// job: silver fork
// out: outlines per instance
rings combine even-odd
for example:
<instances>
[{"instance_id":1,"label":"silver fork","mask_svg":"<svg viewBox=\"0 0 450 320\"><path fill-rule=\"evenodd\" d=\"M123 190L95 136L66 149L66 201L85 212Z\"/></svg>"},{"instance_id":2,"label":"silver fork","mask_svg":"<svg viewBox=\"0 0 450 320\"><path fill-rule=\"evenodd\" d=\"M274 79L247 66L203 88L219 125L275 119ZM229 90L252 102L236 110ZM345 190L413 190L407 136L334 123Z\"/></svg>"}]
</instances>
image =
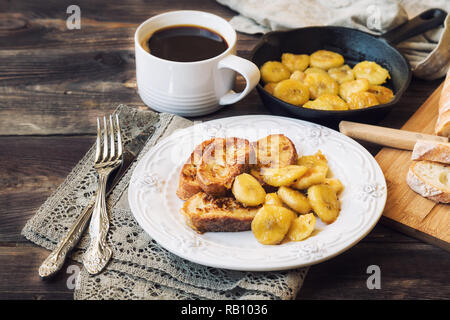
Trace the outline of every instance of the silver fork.
<instances>
[{"instance_id":1,"label":"silver fork","mask_svg":"<svg viewBox=\"0 0 450 320\"><path fill-rule=\"evenodd\" d=\"M123 150L118 115L115 116L115 124L111 115L109 117L109 128L106 117L103 117L103 121L104 127L102 132L99 118L97 118L97 130L96 151L94 168L96 169L99 177L98 187L95 198L95 204L93 209L93 213L89 228L90 244L83 257L83 263L87 271L91 274L97 274L104 268L110 259L112 254L112 249L106 244L106 238L109 227L109 220L105 196L106 186L109 174L122 163ZM103 144L101 142L103 135Z\"/></svg>"}]
</instances>

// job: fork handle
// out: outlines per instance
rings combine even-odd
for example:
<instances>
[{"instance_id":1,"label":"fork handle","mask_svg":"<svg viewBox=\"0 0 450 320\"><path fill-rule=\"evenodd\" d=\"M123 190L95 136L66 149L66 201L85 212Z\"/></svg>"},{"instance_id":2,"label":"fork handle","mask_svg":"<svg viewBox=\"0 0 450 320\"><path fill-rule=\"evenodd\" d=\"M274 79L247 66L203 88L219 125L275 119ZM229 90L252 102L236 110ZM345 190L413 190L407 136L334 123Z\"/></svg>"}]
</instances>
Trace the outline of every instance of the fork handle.
<instances>
[{"instance_id":1,"label":"fork handle","mask_svg":"<svg viewBox=\"0 0 450 320\"><path fill-rule=\"evenodd\" d=\"M72 225L67 234L58 244L57 246L51 253L44 261L41 265L39 269L39 277L46 278L51 276L61 269L65 261L67 255L73 248L77 244L83 233L91 216L93 211L94 199L92 199L89 203L83 210Z\"/></svg>"},{"instance_id":2,"label":"fork handle","mask_svg":"<svg viewBox=\"0 0 450 320\"><path fill-rule=\"evenodd\" d=\"M96 194L94 207L89 232L91 239L90 245L84 255L83 259L83 263L87 271L91 274L97 274L103 269L111 258L112 252L106 241L106 237L109 229L109 219L107 210L105 197L106 195L106 185L110 169L106 171L99 171L99 186Z\"/></svg>"}]
</instances>

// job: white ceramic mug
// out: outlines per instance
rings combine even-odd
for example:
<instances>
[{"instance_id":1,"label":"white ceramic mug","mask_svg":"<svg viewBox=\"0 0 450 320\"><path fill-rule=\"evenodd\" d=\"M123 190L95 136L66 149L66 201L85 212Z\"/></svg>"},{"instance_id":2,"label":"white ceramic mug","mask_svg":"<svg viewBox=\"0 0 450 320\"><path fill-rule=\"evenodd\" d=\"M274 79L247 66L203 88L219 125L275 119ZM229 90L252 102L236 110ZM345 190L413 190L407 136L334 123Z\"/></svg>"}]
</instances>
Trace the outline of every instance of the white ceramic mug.
<instances>
[{"instance_id":1,"label":"white ceramic mug","mask_svg":"<svg viewBox=\"0 0 450 320\"><path fill-rule=\"evenodd\" d=\"M260 74L256 65L245 59L236 56L236 33L230 24L225 20L215 15L206 12L185 10L169 12L155 16L147 20L138 27L135 34L136 78L140 97L147 106L158 111L172 113L184 116L198 116L210 113L219 109L224 105L235 103L245 97L259 82ZM212 30L221 35L226 41L229 48L216 57L200 61L190 62L178 62L162 59L152 55L142 47L142 43L149 35L162 28L178 25L195 25ZM232 91L236 76L236 72L240 73L246 81L245 89L240 94Z\"/></svg>"}]
</instances>

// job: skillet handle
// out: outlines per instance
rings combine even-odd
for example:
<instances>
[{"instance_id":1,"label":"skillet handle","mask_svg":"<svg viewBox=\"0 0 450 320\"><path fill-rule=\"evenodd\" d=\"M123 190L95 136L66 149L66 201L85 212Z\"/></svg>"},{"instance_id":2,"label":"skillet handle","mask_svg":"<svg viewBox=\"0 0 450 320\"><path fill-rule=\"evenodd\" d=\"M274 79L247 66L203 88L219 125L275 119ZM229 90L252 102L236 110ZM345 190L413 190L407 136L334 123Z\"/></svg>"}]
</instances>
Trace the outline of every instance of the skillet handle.
<instances>
[{"instance_id":1,"label":"skillet handle","mask_svg":"<svg viewBox=\"0 0 450 320\"><path fill-rule=\"evenodd\" d=\"M412 19L392 30L380 36L383 39L390 44L396 44L402 41L417 35L421 34L442 24L445 20L447 13L441 9L434 8L425 11Z\"/></svg>"}]
</instances>

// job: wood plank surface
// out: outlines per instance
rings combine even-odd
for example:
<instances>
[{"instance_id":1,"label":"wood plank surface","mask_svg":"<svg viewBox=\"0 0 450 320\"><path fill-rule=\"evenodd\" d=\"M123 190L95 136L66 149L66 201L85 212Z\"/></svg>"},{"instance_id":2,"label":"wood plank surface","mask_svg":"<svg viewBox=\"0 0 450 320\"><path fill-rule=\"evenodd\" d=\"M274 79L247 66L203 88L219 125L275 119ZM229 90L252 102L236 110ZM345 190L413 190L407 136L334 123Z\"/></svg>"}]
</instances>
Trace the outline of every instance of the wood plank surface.
<instances>
[{"instance_id":1,"label":"wood plank surface","mask_svg":"<svg viewBox=\"0 0 450 320\"><path fill-rule=\"evenodd\" d=\"M0 73L0 135L29 135L78 134L95 133L95 117L112 112L119 103L125 103L131 106L144 107L136 91L134 48L134 33L138 25L151 16L170 10L185 9L199 9L218 14L227 19L233 17L233 12L212 1L153 1L147 4L139 2L108 1L106 6L100 2L90 1L81 1L77 3L81 9L81 30L68 30L66 26L66 17L65 10L71 3L67 1L47 1L43 12L40 6L20 1L11 2L6 6L4 0L0 5L0 20L6 21L0 31L0 59L2 67ZM204 119L223 117L238 114L244 106L247 114L268 113L266 109L260 105L256 92L253 93L237 104L227 107ZM251 35L240 34L237 43L238 55L247 57L259 37ZM241 89L244 83L241 78L236 86Z\"/></svg>"},{"instance_id":2,"label":"wood plank surface","mask_svg":"<svg viewBox=\"0 0 450 320\"><path fill-rule=\"evenodd\" d=\"M73 291L70 283L68 286L68 279L72 274L68 266L73 265L77 265L73 261L67 260L61 271L53 278L45 281L40 278L37 272L38 267L47 256L49 252L42 248L34 246L11 247L3 246L0 249L0 282L0 295L1 299L12 299L16 300L29 299L37 300L46 299L53 299L60 300L73 299Z\"/></svg>"},{"instance_id":3,"label":"wood plank surface","mask_svg":"<svg viewBox=\"0 0 450 320\"><path fill-rule=\"evenodd\" d=\"M395 227L397 225L388 221L391 220L405 226L401 230L407 233L411 227L411 235L420 237L422 232L424 234L421 238L450 251L450 205L438 204L419 195L410 189L406 182L406 177L411 160L411 152L409 151L387 148L383 148L375 157L377 161L382 169L386 179L388 191L388 197L385 209L383 215L387 219L387 223ZM442 86L442 84L414 114L401 129L431 134L433 134L434 128L438 115L438 103ZM435 242L433 238L437 239Z\"/></svg>"},{"instance_id":4,"label":"wood plank surface","mask_svg":"<svg viewBox=\"0 0 450 320\"><path fill-rule=\"evenodd\" d=\"M70 171L88 150L95 141L94 136L55 137L26 137L22 136L18 137L0 137L0 149L5 151L0 153L0 204L0 224L1 228L0 237L0 244L8 241L17 242L23 242L27 240L20 236L21 229L38 208L65 178Z\"/></svg>"},{"instance_id":5,"label":"wood plank surface","mask_svg":"<svg viewBox=\"0 0 450 320\"><path fill-rule=\"evenodd\" d=\"M150 16L171 10L190 9L208 11L230 20L234 12L212 0L154 0L150 1L128 0L104 0L88 1L50 0L43 2L19 0L14 1L0 0L0 299L73 299L73 290L66 285L69 277L67 267L74 263L69 260L55 278L43 282L37 275L37 268L49 252L19 236L23 225L64 179L94 141L95 117L112 111L120 103L146 109L136 92L133 34L136 27ZM433 299L450 297L450 257L447 252L378 224L370 234L354 247L338 257L311 268L297 299ZM394 109L380 124L399 129L441 82L413 79L410 86ZM243 100L210 115L193 119L198 121L245 114L265 114L270 112L261 103L257 93L253 92ZM81 30L68 30L65 25L66 9L72 3L81 7ZM260 36L238 34L237 50L240 56L247 58ZM378 290L367 290L367 267L372 264L380 265L382 289ZM379 150L379 146L363 143L373 155ZM236 85L237 91L243 87L242 79L238 78Z\"/></svg>"}]
</instances>

